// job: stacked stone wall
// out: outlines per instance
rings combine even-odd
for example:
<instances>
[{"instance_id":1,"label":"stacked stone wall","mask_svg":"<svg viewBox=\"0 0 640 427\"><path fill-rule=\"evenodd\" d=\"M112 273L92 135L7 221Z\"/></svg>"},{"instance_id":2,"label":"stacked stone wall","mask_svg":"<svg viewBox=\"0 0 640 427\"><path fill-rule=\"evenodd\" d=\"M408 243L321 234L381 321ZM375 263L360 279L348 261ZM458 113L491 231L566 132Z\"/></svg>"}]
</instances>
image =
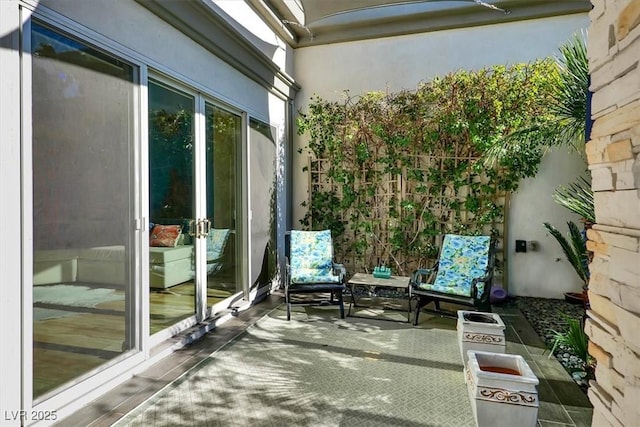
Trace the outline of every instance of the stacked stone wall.
<instances>
[{"instance_id":1,"label":"stacked stone wall","mask_svg":"<svg viewBox=\"0 0 640 427\"><path fill-rule=\"evenodd\" d=\"M640 421L640 56L640 0L592 0L591 23L588 36L588 47L591 78L593 129L586 150L594 193L596 216L596 223L588 233L588 248L595 253L590 268L589 296L591 308L585 328L590 340L589 351L597 359L596 380L592 382L588 393L594 408L592 426L636 426Z\"/></svg>"}]
</instances>

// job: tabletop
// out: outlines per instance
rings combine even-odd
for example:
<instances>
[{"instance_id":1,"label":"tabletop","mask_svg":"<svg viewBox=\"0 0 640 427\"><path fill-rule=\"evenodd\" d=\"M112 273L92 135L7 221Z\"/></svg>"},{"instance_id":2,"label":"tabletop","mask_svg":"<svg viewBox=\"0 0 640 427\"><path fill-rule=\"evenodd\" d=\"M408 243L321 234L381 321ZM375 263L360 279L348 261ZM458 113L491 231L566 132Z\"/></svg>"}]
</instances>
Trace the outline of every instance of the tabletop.
<instances>
[{"instance_id":1,"label":"tabletop","mask_svg":"<svg viewBox=\"0 0 640 427\"><path fill-rule=\"evenodd\" d=\"M348 283L351 285L361 285L385 287L404 288L409 288L410 277L402 276L395 276L393 275L389 278L375 278L372 274L360 273L356 273L349 279Z\"/></svg>"}]
</instances>

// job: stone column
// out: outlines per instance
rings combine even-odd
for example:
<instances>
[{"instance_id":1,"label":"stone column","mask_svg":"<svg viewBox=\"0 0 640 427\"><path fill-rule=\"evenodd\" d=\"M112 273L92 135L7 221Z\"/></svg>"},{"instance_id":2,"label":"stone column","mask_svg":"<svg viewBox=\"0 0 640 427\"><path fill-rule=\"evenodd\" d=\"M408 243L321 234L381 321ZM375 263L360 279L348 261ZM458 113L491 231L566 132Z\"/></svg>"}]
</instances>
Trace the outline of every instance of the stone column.
<instances>
[{"instance_id":1,"label":"stone column","mask_svg":"<svg viewBox=\"0 0 640 427\"><path fill-rule=\"evenodd\" d=\"M595 253L590 265L591 277L589 288L591 308L585 329L590 338L589 351L597 359L596 380L592 382L588 393L594 408L592 426L636 426L640 417L640 158L640 0L592 0L591 23L588 38L588 49L591 77L593 129L586 150L595 198L596 224L588 233L588 248Z\"/></svg>"}]
</instances>

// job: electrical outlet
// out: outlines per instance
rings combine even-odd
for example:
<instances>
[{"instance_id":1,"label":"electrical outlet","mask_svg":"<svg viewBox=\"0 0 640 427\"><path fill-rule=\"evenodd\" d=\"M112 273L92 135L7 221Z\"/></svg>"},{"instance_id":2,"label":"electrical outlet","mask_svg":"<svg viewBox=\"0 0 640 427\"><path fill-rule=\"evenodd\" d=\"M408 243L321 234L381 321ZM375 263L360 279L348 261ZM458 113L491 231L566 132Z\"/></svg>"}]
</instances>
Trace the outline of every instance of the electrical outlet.
<instances>
[{"instance_id":1,"label":"electrical outlet","mask_svg":"<svg viewBox=\"0 0 640 427\"><path fill-rule=\"evenodd\" d=\"M515 243L516 243L515 248L515 252L518 253L518 252L525 253L527 252L527 241L523 240L516 240Z\"/></svg>"}]
</instances>

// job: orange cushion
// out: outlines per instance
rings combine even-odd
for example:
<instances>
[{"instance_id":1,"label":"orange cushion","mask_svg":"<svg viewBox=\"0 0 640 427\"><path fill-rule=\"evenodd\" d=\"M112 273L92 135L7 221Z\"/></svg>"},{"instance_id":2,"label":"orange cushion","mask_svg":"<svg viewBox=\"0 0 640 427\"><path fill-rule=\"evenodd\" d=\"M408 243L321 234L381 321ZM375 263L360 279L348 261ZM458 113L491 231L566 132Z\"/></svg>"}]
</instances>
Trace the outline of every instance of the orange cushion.
<instances>
[{"instance_id":1,"label":"orange cushion","mask_svg":"<svg viewBox=\"0 0 640 427\"><path fill-rule=\"evenodd\" d=\"M150 246L155 247L175 247L177 243L179 237L181 233L182 227L179 225L155 225L153 229L150 234Z\"/></svg>"}]
</instances>

